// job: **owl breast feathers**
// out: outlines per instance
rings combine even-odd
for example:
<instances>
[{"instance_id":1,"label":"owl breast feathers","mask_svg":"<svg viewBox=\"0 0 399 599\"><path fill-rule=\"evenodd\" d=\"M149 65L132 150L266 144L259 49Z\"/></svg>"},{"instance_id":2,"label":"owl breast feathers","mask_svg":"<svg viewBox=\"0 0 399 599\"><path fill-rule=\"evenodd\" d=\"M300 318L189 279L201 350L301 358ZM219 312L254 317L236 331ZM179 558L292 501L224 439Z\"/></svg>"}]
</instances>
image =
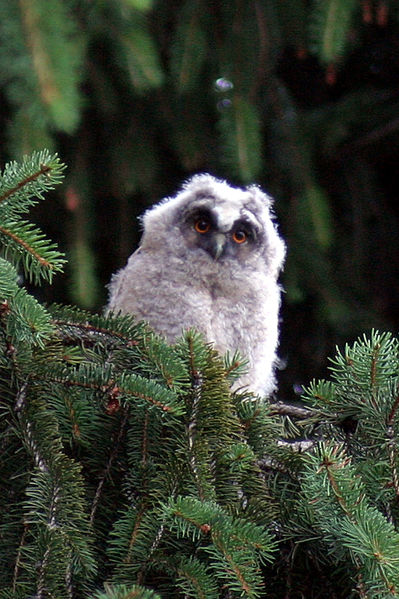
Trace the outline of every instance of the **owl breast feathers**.
<instances>
[{"instance_id":1,"label":"owl breast feathers","mask_svg":"<svg viewBox=\"0 0 399 599\"><path fill-rule=\"evenodd\" d=\"M126 266L114 275L111 282L108 310L134 314L138 319L147 321L152 328L172 343L188 328L196 328L222 353L239 351L248 361L248 372L236 382L235 387L245 386L258 395L270 395L275 389L275 370L281 288L277 281L285 257L285 246L277 231L271 210L271 199L256 186L236 188L207 174L192 177L176 196L164 200L147 211L142 218L143 234L139 249L131 255Z\"/></svg>"}]
</instances>

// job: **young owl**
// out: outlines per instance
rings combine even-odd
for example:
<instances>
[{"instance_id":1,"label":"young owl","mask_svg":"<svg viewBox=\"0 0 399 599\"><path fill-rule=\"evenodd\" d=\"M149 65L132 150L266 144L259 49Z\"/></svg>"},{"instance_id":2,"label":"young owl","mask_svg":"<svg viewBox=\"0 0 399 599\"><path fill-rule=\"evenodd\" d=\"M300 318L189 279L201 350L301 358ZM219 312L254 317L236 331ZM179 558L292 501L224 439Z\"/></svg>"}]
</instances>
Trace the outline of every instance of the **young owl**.
<instances>
[{"instance_id":1,"label":"young owl","mask_svg":"<svg viewBox=\"0 0 399 599\"><path fill-rule=\"evenodd\" d=\"M142 218L143 234L139 249L131 255L126 266L113 276L110 286L109 311L135 314L138 319L147 321L152 328L172 343L188 328L196 328L222 353L239 351L248 361L247 373L239 379L235 387L245 386L258 395L270 395L275 388L275 368L278 339L278 317L280 302L280 289L277 279L285 257L285 246L277 231L271 210L271 199L255 185L243 189L234 187L207 174L193 176L175 197L167 198L147 211Z\"/></svg>"}]
</instances>

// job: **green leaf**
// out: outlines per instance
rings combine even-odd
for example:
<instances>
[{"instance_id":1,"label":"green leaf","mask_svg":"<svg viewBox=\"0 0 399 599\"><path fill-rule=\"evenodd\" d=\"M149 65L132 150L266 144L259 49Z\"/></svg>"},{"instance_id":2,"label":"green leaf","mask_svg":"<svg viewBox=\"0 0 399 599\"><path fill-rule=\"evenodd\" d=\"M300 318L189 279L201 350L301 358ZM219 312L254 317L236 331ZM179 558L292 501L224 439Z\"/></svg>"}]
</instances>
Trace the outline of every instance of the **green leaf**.
<instances>
[{"instance_id":1,"label":"green leaf","mask_svg":"<svg viewBox=\"0 0 399 599\"><path fill-rule=\"evenodd\" d=\"M125 3L129 5L135 9L139 10L143 12L147 12L153 8L154 0L125 0Z\"/></svg>"},{"instance_id":2,"label":"green leaf","mask_svg":"<svg viewBox=\"0 0 399 599\"><path fill-rule=\"evenodd\" d=\"M349 42L349 33L355 11L358 10L358 3L354 0L314 0L310 18L309 34L310 36L310 46L313 52L317 54L322 63L327 64L337 62L343 55Z\"/></svg>"},{"instance_id":3,"label":"green leaf","mask_svg":"<svg viewBox=\"0 0 399 599\"><path fill-rule=\"evenodd\" d=\"M205 13L203 3L199 0L193 2L189 0L183 7L179 15L179 22L176 30L174 43L172 47L171 66L171 71L176 83L177 90L181 92L191 91L195 87L201 73L201 69L207 54L207 43L206 28L203 22Z\"/></svg>"},{"instance_id":4,"label":"green leaf","mask_svg":"<svg viewBox=\"0 0 399 599\"><path fill-rule=\"evenodd\" d=\"M159 87L163 82L164 76L159 57L155 41L149 30L147 22L144 16L136 13L127 21L117 40L119 42L121 53L121 59L125 65L134 88L138 91L146 91L150 89Z\"/></svg>"},{"instance_id":5,"label":"green leaf","mask_svg":"<svg viewBox=\"0 0 399 599\"><path fill-rule=\"evenodd\" d=\"M262 162L262 147L259 115L256 106L251 103L249 99L241 95L235 94L231 101L231 104L227 103L226 106L221 108L221 114L219 123L222 145L221 150L225 161L242 182L247 183L255 180L260 173Z\"/></svg>"},{"instance_id":6,"label":"green leaf","mask_svg":"<svg viewBox=\"0 0 399 599\"><path fill-rule=\"evenodd\" d=\"M80 238L75 240L70 252L70 258L69 262L71 286L71 297L78 305L84 308L91 308L95 305L99 295L98 283L96 275L96 260L92 249L86 238Z\"/></svg>"},{"instance_id":7,"label":"green leaf","mask_svg":"<svg viewBox=\"0 0 399 599\"><path fill-rule=\"evenodd\" d=\"M333 239L333 220L328 198L323 188L314 183L305 188L299 199L301 206L300 208L306 215L311 224L314 236L319 246L323 249L329 248Z\"/></svg>"},{"instance_id":8,"label":"green leaf","mask_svg":"<svg viewBox=\"0 0 399 599\"><path fill-rule=\"evenodd\" d=\"M83 50L82 38L75 20L68 9L68 4L59 0L53 0L50 12L46 0L22 0L19 4L3 3L1 8L0 35L0 64L3 74L2 79L7 78L8 84L6 88L9 99L16 107L23 107L26 112L33 111L48 121L58 129L72 134L79 122L82 98L79 86L82 74Z\"/></svg>"}]
</instances>

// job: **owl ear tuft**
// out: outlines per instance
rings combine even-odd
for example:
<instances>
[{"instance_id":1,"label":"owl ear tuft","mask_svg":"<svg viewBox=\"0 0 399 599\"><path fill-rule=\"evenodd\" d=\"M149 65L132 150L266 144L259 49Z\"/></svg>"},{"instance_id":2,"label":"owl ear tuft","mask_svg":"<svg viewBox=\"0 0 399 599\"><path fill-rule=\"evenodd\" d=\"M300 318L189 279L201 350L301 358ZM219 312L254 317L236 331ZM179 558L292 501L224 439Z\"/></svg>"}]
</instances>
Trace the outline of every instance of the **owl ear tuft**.
<instances>
[{"instance_id":1,"label":"owl ear tuft","mask_svg":"<svg viewBox=\"0 0 399 599\"><path fill-rule=\"evenodd\" d=\"M246 190L257 200L261 202L264 206L270 209L273 207L274 201L272 197L267 194L256 184L251 185L247 186ZM274 216L271 212L272 218Z\"/></svg>"},{"instance_id":2,"label":"owl ear tuft","mask_svg":"<svg viewBox=\"0 0 399 599\"><path fill-rule=\"evenodd\" d=\"M194 175L183 183L181 191L186 192L199 191L207 193L211 193L218 184L226 184L226 182L216 178L208 173L200 173Z\"/></svg>"},{"instance_id":3,"label":"owl ear tuft","mask_svg":"<svg viewBox=\"0 0 399 599\"><path fill-rule=\"evenodd\" d=\"M246 189L251 195L255 204L260 208L260 205L266 214L264 217L264 224L266 232L267 244L265 250L265 256L269 269L271 275L277 278L284 265L286 253L286 247L285 243L279 234L274 212L273 207L274 202L273 198L264 192L261 188L256 185L249 185Z\"/></svg>"},{"instance_id":4,"label":"owl ear tuft","mask_svg":"<svg viewBox=\"0 0 399 599\"><path fill-rule=\"evenodd\" d=\"M183 187L185 188L190 185L195 183L208 183L206 182L213 183L219 180L214 177L214 176L208 173L198 173L193 175L183 183Z\"/></svg>"}]
</instances>

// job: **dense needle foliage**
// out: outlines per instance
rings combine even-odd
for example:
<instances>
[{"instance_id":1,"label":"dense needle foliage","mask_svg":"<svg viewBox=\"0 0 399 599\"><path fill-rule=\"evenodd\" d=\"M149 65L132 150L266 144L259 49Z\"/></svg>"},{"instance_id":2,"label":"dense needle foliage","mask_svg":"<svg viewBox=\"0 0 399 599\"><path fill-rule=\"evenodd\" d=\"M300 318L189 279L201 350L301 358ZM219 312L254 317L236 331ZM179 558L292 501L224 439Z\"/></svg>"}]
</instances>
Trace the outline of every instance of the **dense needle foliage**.
<instances>
[{"instance_id":1,"label":"dense needle foliage","mask_svg":"<svg viewBox=\"0 0 399 599\"><path fill-rule=\"evenodd\" d=\"M63 266L64 258L36 227L21 223L20 217L61 179L64 166L45 150L6 166L0 178L0 231L3 257L0 266L0 598L109 599L191 597L208 599L325 597L379 599L399 596L398 464L399 340L390 334L375 332L338 352L331 365L331 381L313 381L303 394L303 405L289 405L230 390L230 384L246 365L238 355L222 357L194 331L187 331L173 347L129 316L90 314L72 306L44 306L22 287L19 271L31 280L48 282Z\"/></svg>"},{"instance_id":2,"label":"dense needle foliage","mask_svg":"<svg viewBox=\"0 0 399 599\"><path fill-rule=\"evenodd\" d=\"M56 278L53 286L41 289L43 300L73 303L85 309L98 309L106 300L105 283L137 245L139 234L136 218L148 205L176 191L182 181L197 171L208 171L238 184L257 182L276 198L276 211L290 252L283 277L285 291L282 353L288 364L280 379L285 394L291 392L293 382L303 384L325 366L326 356L335 346L373 327L398 328L398 259L397 165L398 161L398 6L396 0L232 0L224 3L199 0L61 0L44 0L0 2L0 155L2 163L46 147L58 152L69 165L65 188L51 211L38 205L34 217L52 238L56 238L68 256L67 278Z\"/></svg>"}]
</instances>

